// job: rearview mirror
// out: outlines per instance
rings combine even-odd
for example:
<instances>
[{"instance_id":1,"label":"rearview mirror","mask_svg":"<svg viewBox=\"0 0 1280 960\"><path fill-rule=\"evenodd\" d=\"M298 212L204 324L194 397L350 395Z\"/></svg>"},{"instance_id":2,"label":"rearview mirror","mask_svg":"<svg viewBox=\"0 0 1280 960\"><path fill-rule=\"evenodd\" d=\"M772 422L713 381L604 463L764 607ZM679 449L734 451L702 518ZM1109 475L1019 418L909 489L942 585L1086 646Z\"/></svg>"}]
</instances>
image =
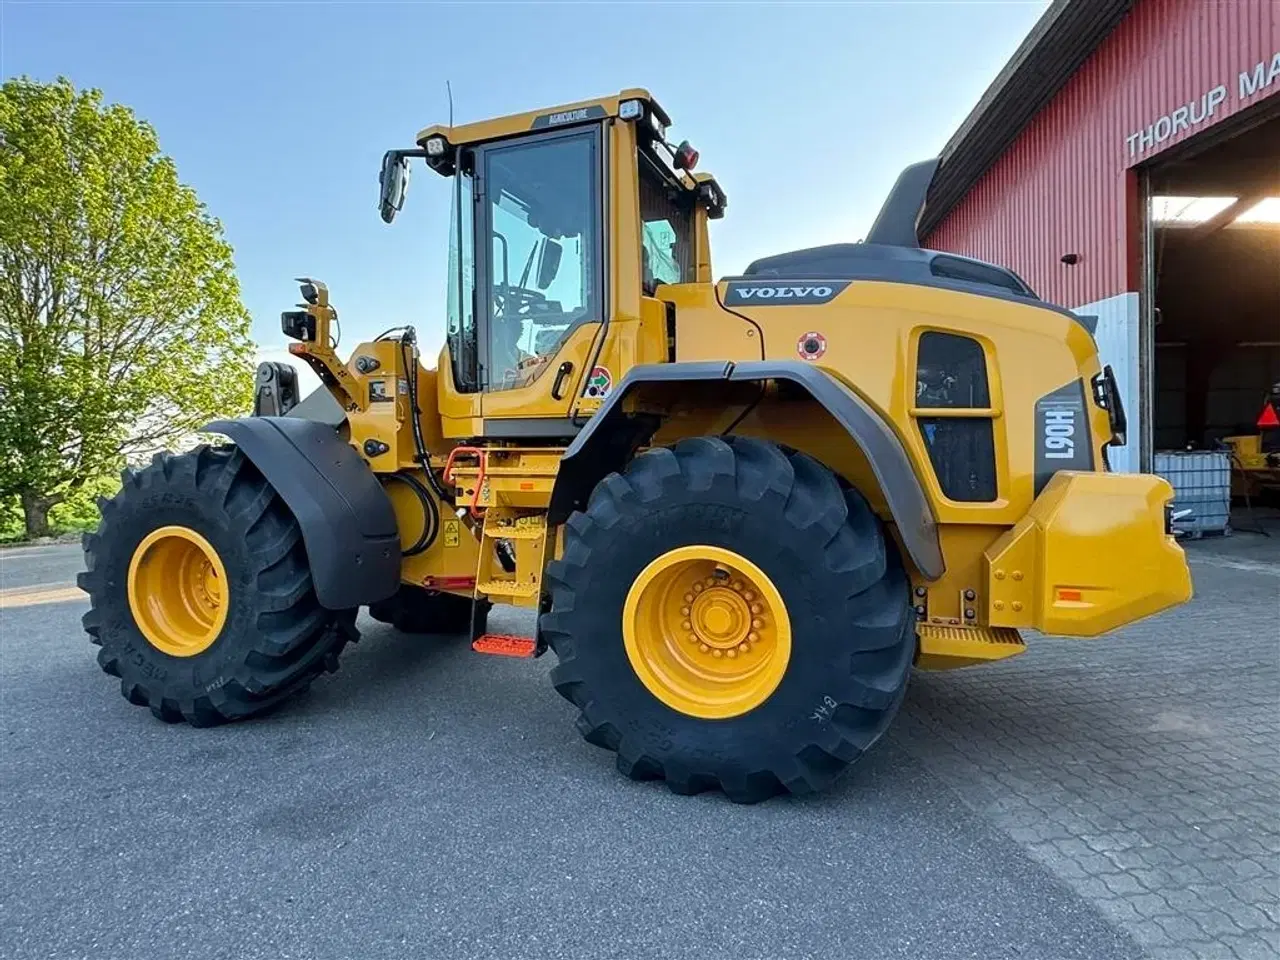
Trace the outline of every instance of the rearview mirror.
<instances>
[{"instance_id":1,"label":"rearview mirror","mask_svg":"<svg viewBox=\"0 0 1280 960\"><path fill-rule=\"evenodd\" d=\"M379 179L380 183L380 214L384 222L391 223L403 205L410 178L409 159L405 154L397 151L388 151L384 156Z\"/></svg>"},{"instance_id":2,"label":"rearview mirror","mask_svg":"<svg viewBox=\"0 0 1280 960\"><path fill-rule=\"evenodd\" d=\"M547 237L543 242L539 255L536 281L538 289L545 290L554 280L560 267L562 252L562 248L559 242Z\"/></svg>"}]
</instances>

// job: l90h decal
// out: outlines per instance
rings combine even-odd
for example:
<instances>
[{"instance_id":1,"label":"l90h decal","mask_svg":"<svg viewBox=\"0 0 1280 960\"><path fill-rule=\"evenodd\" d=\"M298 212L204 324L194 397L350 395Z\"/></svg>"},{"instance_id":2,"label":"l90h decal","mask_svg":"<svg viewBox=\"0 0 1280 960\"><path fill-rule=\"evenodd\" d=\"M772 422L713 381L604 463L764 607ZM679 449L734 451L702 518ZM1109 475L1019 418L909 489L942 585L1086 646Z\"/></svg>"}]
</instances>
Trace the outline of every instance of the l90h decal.
<instances>
[{"instance_id":1,"label":"l90h decal","mask_svg":"<svg viewBox=\"0 0 1280 960\"><path fill-rule=\"evenodd\" d=\"M1060 470L1087 471L1093 469L1092 446L1083 383L1078 380L1067 384L1040 398L1035 406L1035 494L1039 494L1055 473Z\"/></svg>"},{"instance_id":2,"label":"l90h decal","mask_svg":"<svg viewBox=\"0 0 1280 960\"><path fill-rule=\"evenodd\" d=\"M783 282L731 281L727 284L724 302L725 306L813 305L827 303L844 290L850 283L846 281L795 281Z\"/></svg>"}]
</instances>

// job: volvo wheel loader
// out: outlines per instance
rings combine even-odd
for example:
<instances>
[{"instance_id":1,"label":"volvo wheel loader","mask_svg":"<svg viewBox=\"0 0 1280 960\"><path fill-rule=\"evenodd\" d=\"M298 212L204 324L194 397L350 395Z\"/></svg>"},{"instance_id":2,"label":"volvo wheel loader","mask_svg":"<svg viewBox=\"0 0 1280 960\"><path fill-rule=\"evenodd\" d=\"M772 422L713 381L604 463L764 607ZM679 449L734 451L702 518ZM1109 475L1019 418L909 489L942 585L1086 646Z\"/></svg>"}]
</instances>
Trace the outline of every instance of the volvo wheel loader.
<instances>
[{"instance_id":1,"label":"volvo wheel loader","mask_svg":"<svg viewBox=\"0 0 1280 960\"><path fill-rule=\"evenodd\" d=\"M126 698L164 720L209 725L262 712L335 667L361 608L406 630L468 633L478 653L555 657L554 688L579 709L578 728L631 778L659 778L680 794L718 787L736 802L822 789L881 736L902 701L910 672L993 662L1024 651L1024 630L1091 638L1189 599L1189 568L1171 533L1171 488L1160 477L1109 473L1108 445L1124 442L1125 417L1113 372L1101 365L1088 320L1042 301L1009 269L919 247L915 231L935 163L913 165L898 180L865 242L782 253L756 261L741 275L713 281L707 224L725 213L726 195L687 142L668 142L669 116L644 89L468 125L426 127L413 148L389 151L381 167L381 216L389 223L403 204L411 163L422 162L451 185L446 341L432 369L412 327L397 328L338 356L334 306L322 282L302 280L302 303L281 318L293 355L317 373L324 387L299 403L288 370L260 370L258 415L206 426L228 442L156 457L148 468L128 472L86 545L87 630ZM486 633L492 603L528 608L538 617L531 638Z\"/></svg>"}]
</instances>

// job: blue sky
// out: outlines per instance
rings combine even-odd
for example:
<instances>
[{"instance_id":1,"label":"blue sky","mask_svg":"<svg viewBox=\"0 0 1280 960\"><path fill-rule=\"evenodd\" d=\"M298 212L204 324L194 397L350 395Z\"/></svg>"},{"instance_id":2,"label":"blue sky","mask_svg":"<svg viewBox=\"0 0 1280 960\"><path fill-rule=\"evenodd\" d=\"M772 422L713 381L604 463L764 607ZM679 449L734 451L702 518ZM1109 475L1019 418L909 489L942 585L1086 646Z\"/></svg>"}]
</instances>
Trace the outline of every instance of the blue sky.
<instances>
[{"instance_id":1,"label":"blue sky","mask_svg":"<svg viewBox=\"0 0 1280 960\"><path fill-rule=\"evenodd\" d=\"M412 322L432 347L443 339L448 183L418 167L403 214L388 228L375 212L378 164L385 148L410 145L418 128L448 119L445 80L451 80L458 123L643 86L651 90L673 117L672 137L690 139L730 196L727 217L712 227L716 275L735 273L760 254L862 237L900 168L937 153L1047 5L1045 1L1011 2L772 4L76 3L0 1L0 75L64 76L129 106L156 127L164 150L227 231L258 342L271 352L283 346L277 317L296 300L295 275L325 279L340 310L346 347L387 327Z\"/></svg>"}]
</instances>

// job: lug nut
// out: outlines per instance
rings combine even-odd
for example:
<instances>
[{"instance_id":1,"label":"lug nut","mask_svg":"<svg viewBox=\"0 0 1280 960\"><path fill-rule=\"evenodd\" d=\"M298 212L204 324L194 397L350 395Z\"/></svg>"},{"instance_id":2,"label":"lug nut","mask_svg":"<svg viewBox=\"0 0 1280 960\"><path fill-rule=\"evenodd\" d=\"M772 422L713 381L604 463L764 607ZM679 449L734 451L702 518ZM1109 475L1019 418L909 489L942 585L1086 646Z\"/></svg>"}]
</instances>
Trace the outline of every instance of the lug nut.
<instances>
[{"instance_id":1,"label":"lug nut","mask_svg":"<svg viewBox=\"0 0 1280 960\"><path fill-rule=\"evenodd\" d=\"M685 603L691 603L694 599L694 594L690 593L686 593L683 598Z\"/></svg>"},{"instance_id":2,"label":"lug nut","mask_svg":"<svg viewBox=\"0 0 1280 960\"><path fill-rule=\"evenodd\" d=\"M764 622L761 618L757 618L753 619L751 625L755 630L761 630L764 626Z\"/></svg>"},{"instance_id":3,"label":"lug nut","mask_svg":"<svg viewBox=\"0 0 1280 960\"><path fill-rule=\"evenodd\" d=\"M702 643L699 648L702 653L706 653L710 651L710 647L706 644Z\"/></svg>"},{"instance_id":4,"label":"lug nut","mask_svg":"<svg viewBox=\"0 0 1280 960\"><path fill-rule=\"evenodd\" d=\"M749 602L755 599L756 595L753 591L748 590L743 593L744 599Z\"/></svg>"},{"instance_id":5,"label":"lug nut","mask_svg":"<svg viewBox=\"0 0 1280 960\"><path fill-rule=\"evenodd\" d=\"M723 655L723 651L717 648L712 651L713 658L721 658Z\"/></svg>"},{"instance_id":6,"label":"lug nut","mask_svg":"<svg viewBox=\"0 0 1280 960\"><path fill-rule=\"evenodd\" d=\"M685 619L681 625L682 630L688 631L692 629L691 621Z\"/></svg>"},{"instance_id":7,"label":"lug nut","mask_svg":"<svg viewBox=\"0 0 1280 960\"><path fill-rule=\"evenodd\" d=\"M759 634L754 631L748 633L747 641L750 643L755 643L759 642L760 638Z\"/></svg>"},{"instance_id":8,"label":"lug nut","mask_svg":"<svg viewBox=\"0 0 1280 960\"><path fill-rule=\"evenodd\" d=\"M691 608L687 606L681 608L680 612L682 616L686 617L690 616Z\"/></svg>"}]
</instances>

